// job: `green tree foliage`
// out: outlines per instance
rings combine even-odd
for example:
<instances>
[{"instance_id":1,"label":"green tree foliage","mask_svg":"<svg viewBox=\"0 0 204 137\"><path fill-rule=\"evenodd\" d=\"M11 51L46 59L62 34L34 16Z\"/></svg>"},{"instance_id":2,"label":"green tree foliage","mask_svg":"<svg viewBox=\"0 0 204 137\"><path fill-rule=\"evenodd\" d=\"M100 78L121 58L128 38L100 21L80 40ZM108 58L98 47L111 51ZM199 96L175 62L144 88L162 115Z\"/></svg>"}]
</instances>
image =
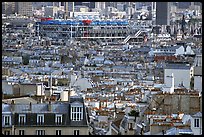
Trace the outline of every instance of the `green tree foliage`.
<instances>
[{"instance_id":1,"label":"green tree foliage","mask_svg":"<svg viewBox=\"0 0 204 137\"><path fill-rule=\"evenodd\" d=\"M134 116L139 117L139 112L138 112L135 110L131 110L130 113L127 114L130 116Z\"/></svg>"}]
</instances>

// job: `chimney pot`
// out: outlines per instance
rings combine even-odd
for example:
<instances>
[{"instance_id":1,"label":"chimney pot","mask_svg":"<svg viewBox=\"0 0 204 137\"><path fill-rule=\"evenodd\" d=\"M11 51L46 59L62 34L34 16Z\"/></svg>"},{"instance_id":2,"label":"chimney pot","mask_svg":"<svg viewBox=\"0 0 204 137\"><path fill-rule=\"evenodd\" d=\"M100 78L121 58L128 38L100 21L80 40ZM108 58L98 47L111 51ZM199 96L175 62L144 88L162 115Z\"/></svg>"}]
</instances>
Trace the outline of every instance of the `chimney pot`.
<instances>
[{"instance_id":1,"label":"chimney pot","mask_svg":"<svg viewBox=\"0 0 204 137\"><path fill-rule=\"evenodd\" d=\"M48 111L51 111L51 101L49 101L48 107Z\"/></svg>"},{"instance_id":2,"label":"chimney pot","mask_svg":"<svg viewBox=\"0 0 204 137\"><path fill-rule=\"evenodd\" d=\"M32 103L30 102L29 106L30 104L30 111L32 111Z\"/></svg>"}]
</instances>

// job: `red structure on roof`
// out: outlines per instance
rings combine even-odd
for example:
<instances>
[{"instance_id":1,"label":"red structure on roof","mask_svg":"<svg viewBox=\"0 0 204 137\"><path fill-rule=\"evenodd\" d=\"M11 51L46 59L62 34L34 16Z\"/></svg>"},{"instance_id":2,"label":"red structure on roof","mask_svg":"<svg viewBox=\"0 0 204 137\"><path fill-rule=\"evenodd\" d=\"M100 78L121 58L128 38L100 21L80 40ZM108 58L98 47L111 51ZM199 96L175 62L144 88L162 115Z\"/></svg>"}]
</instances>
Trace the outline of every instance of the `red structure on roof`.
<instances>
[{"instance_id":1,"label":"red structure on roof","mask_svg":"<svg viewBox=\"0 0 204 137\"><path fill-rule=\"evenodd\" d=\"M41 21L44 21L53 20L53 18L41 18Z\"/></svg>"},{"instance_id":2,"label":"red structure on roof","mask_svg":"<svg viewBox=\"0 0 204 137\"><path fill-rule=\"evenodd\" d=\"M91 20L83 20L82 23L83 21L84 25L88 25L93 21Z\"/></svg>"}]
</instances>

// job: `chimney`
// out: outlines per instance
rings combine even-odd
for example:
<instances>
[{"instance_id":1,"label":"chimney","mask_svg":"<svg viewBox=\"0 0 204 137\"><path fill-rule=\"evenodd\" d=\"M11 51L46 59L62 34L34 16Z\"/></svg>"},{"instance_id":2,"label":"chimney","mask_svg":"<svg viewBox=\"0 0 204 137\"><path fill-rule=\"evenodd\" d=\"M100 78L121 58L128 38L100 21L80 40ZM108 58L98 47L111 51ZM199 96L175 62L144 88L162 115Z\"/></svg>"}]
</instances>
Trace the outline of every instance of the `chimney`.
<instances>
[{"instance_id":1,"label":"chimney","mask_svg":"<svg viewBox=\"0 0 204 137\"><path fill-rule=\"evenodd\" d=\"M50 79L50 94L53 95L52 84L52 74L51 72Z\"/></svg>"},{"instance_id":2,"label":"chimney","mask_svg":"<svg viewBox=\"0 0 204 137\"><path fill-rule=\"evenodd\" d=\"M70 88L68 91L68 102L70 102L70 98L71 90Z\"/></svg>"},{"instance_id":3,"label":"chimney","mask_svg":"<svg viewBox=\"0 0 204 137\"><path fill-rule=\"evenodd\" d=\"M172 72L172 85L170 91L172 93L174 93L174 76Z\"/></svg>"},{"instance_id":4,"label":"chimney","mask_svg":"<svg viewBox=\"0 0 204 137\"><path fill-rule=\"evenodd\" d=\"M163 129L162 131L162 135L165 135L165 131Z\"/></svg>"},{"instance_id":5,"label":"chimney","mask_svg":"<svg viewBox=\"0 0 204 137\"><path fill-rule=\"evenodd\" d=\"M15 105L15 101L13 100L11 100L11 111L14 112Z\"/></svg>"},{"instance_id":6,"label":"chimney","mask_svg":"<svg viewBox=\"0 0 204 137\"><path fill-rule=\"evenodd\" d=\"M31 106L29 108L31 112L32 110L32 103L30 102L29 106Z\"/></svg>"},{"instance_id":7,"label":"chimney","mask_svg":"<svg viewBox=\"0 0 204 137\"><path fill-rule=\"evenodd\" d=\"M2 90L2 99L4 99L4 94Z\"/></svg>"},{"instance_id":8,"label":"chimney","mask_svg":"<svg viewBox=\"0 0 204 137\"><path fill-rule=\"evenodd\" d=\"M48 107L48 111L51 111L51 101L49 101Z\"/></svg>"}]
</instances>

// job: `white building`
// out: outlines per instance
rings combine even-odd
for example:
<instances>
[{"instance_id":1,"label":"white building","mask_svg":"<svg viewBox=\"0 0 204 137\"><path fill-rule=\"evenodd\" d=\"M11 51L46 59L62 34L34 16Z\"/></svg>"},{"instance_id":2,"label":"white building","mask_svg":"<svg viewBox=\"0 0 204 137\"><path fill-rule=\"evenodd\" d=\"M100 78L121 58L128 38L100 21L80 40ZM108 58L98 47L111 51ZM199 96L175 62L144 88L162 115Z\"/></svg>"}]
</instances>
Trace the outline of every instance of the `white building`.
<instances>
[{"instance_id":1,"label":"white building","mask_svg":"<svg viewBox=\"0 0 204 137\"><path fill-rule=\"evenodd\" d=\"M92 17L91 19L95 18L94 17L98 17L99 19L100 13L98 12L76 12L78 11L74 12L74 17L78 19L84 19L85 17L90 18L88 17Z\"/></svg>"},{"instance_id":2,"label":"white building","mask_svg":"<svg viewBox=\"0 0 204 137\"><path fill-rule=\"evenodd\" d=\"M197 113L191 116L191 130L193 131L194 135L202 135L202 113L200 112Z\"/></svg>"},{"instance_id":3,"label":"white building","mask_svg":"<svg viewBox=\"0 0 204 137\"><path fill-rule=\"evenodd\" d=\"M199 90L197 91L202 92L202 67L201 66L199 67L194 67L194 76L193 74L194 78L194 90Z\"/></svg>"},{"instance_id":4,"label":"white building","mask_svg":"<svg viewBox=\"0 0 204 137\"><path fill-rule=\"evenodd\" d=\"M194 89L199 91L202 92L202 54L197 54L194 61L194 65L195 67L193 69L194 83Z\"/></svg>"},{"instance_id":5,"label":"white building","mask_svg":"<svg viewBox=\"0 0 204 137\"><path fill-rule=\"evenodd\" d=\"M180 47L177 49L176 48L176 53L174 54L179 55L194 55L195 54L193 50L192 50L190 46L185 46L187 47L182 46Z\"/></svg>"},{"instance_id":6,"label":"white building","mask_svg":"<svg viewBox=\"0 0 204 137\"><path fill-rule=\"evenodd\" d=\"M12 109L10 105L3 103L2 104L2 134L7 135L11 135L13 131L12 120L13 116L12 118L12 113L11 111ZM7 129L4 129L5 128Z\"/></svg>"},{"instance_id":7,"label":"white building","mask_svg":"<svg viewBox=\"0 0 204 137\"><path fill-rule=\"evenodd\" d=\"M105 2L95 2L95 9L102 10L103 10L107 7L106 6Z\"/></svg>"},{"instance_id":8,"label":"white building","mask_svg":"<svg viewBox=\"0 0 204 137\"><path fill-rule=\"evenodd\" d=\"M8 94L12 95L13 93L13 84L10 82L3 80L2 81L2 93L4 94Z\"/></svg>"},{"instance_id":9,"label":"white building","mask_svg":"<svg viewBox=\"0 0 204 137\"><path fill-rule=\"evenodd\" d=\"M164 83L166 87L172 87L172 73L174 76L174 87L177 87L181 85L182 83L184 87L189 88L190 88L190 83L191 77L190 75L191 67L185 64L178 64L174 63L176 64L168 64L164 70Z\"/></svg>"},{"instance_id":10,"label":"white building","mask_svg":"<svg viewBox=\"0 0 204 137\"><path fill-rule=\"evenodd\" d=\"M84 91L82 90L87 90L87 88L92 88L93 87L91 81L89 79L85 78L79 78L81 79L77 79L75 83L72 85L75 87L79 87L79 90Z\"/></svg>"}]
</instances>

